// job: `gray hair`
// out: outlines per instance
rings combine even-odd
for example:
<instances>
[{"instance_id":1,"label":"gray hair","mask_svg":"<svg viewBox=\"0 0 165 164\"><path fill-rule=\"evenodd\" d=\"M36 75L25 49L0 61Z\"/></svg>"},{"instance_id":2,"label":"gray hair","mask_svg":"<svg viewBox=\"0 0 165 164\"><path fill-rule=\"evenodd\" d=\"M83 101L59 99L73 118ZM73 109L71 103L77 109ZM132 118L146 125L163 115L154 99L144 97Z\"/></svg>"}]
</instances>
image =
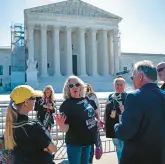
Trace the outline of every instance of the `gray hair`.
<instances>
[{"instance_id":1,"label":"gray hair","mask_svg":"<svg viewBox=\"0 0 165 164\"><path fill-rule=\"evenodd\" d=\"M81 89L80 90L80 97L85 97L86 91L86 87L85 83L78 77L73 75L69 77L68 77L64 84L63 91L63 97L65 100L71 98L70 90L68 84L69 86L69 81L72 79L78 80L77 81L80 85Z\"/></svg>"},{"instance_id":2,"label":"gray hair","mask_svg":"<svg viewBox=\"0 0 165 164\"><path fill-rule=\"evenodd\" d=\"M143 60L145 61L140 61L136 63L135 63L134 67L134 71L143 72L146 77L151 80L156 81L157 79L157 73L156 69L151 61L147 60Z\"/></svg>"},{"instance_id":3,"label":"gray hair","mask_svg":"<svg viewBox=\"0 0 165 164\"><path fill-rule=\"evenodd\" d=\"M121 76L119 76L114 79L114 84L115 86L116 82L121 81L125 84L126 83L125 79Z\"/></svg>"}]
</instances>

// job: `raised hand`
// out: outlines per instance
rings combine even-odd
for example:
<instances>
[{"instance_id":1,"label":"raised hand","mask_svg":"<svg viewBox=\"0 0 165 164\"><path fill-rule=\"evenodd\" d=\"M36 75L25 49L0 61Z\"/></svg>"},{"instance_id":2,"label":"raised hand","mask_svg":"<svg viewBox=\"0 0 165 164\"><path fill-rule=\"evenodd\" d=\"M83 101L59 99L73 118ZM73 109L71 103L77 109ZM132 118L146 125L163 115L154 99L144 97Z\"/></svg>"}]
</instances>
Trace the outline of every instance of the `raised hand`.
<instances>
[{"instance_id":1,"label":"raised hand","mask_svg":"<svg viewBox=\"0 0 165 164\"><path fill-rule=\"evenodd\" d=\"M64 125L66 120L66 116L59 114L55 115L54 114L54 118L58 126L61 127Z\"/></svg>"}]
</instances>

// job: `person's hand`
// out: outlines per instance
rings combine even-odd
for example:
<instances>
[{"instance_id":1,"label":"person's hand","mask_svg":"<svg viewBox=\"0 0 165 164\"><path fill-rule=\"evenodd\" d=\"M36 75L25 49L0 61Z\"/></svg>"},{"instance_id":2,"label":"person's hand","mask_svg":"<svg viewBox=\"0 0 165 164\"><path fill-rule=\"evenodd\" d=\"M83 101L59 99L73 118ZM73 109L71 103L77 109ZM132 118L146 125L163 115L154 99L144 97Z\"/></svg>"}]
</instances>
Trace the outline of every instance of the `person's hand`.
<instances>
[{"instance_id":1,"label":"person's hand","mask_svg":"<svg viewBox=\"0 0 165 164\"><path fill-rule=\"evenodd\" d=\"M124 110L124 105L120 105L119 107L121 112L125 111Z\"/></svg>"},{"instance_id":2,"label":"person's hand","mask_svg":"<svg viewBox=\"0 0 165 164\"><path fill-rule=\"evenodd\" d=\"M47 105L43 105L43 108L48 108L48 106Z\"/></svg>"},{"instance_id":3,"label":"person's hand","mask_svg":"<svg viewBox=\"0 0 165 164\"><path fill-rule=\"evenodd\" d=\"M103 128L104 122L100 120L98 123L98 128L101 129Z\"/></svg>"},{"instance_id":4,"label":"person's hand","mask_svg":"<svg viewBox=\"0 0 165 164\"><path fill-rule=\"evenodd\" d=\"M116 116L116 110L112 110L110 116L110 118L113 118L113 120Z\"/></svg>"},{"instance_id":5,"label":"person's hand","mask_svg":"<svg viewBox=\"0 0 165 164\"><path fill-rule=\"evenodd\" d=\"M54 118L58 126L61 127L64 125L66 120L66 116L59 114L55 115L54 114Z\"/></svg>"},{"instance_id":6,"label":"person's hand","mask_svg":"<svg viewBox=\"0 0 165 164\"><path fill-rule=\"evenodd\" d=\"M49 104L48 109L52 109L51 110L54 108L50 105Z\"/></svg>"}]
</instances>

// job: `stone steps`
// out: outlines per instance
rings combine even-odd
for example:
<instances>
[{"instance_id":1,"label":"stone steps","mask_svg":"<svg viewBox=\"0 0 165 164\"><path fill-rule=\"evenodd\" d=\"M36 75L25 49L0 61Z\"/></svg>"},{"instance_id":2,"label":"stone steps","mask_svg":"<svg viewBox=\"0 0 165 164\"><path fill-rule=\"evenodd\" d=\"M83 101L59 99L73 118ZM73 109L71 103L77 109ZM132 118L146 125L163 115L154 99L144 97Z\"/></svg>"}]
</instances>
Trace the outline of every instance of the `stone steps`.
<instances>
[{"instance_id":1,"label":"stone steps","mask_svg":"<svg viewBox=\"0 0 165 164\"><path fill-rule=\"evenodd\" d=\"M113 78L111 77L82 77L82 80L87 83L90 83L93 87L96 92L104 92L108 91L113 90ZM58 79L50 77L48 78L44 80L45 79L40 79L39 82L39 88L37 88L43 90L41 89L45 88L46 85L52 85L55 90L55 92L60 93L61 93L65 82L66 78L62 77L62 79L60 78L56 78Z\"/></svg>"},{"instance_id":2,"label":"stone steps","mask_svg":"<svg viewBox=\"0 0 165 164\"><path fill-rule=\"evenodd\" d=\"M86 83L88 83L92 85L96 93L97 92L103 92L112 91L114 90L114 86L113 81L115 77L116 76L97 76L93 77L89 76L85 76L81 77L80 75L80 78ZM43 87L44 89L46 85L52 85L55 90L56 93L61 93L63 89L63 87L67 77L63 76L59 77L50 77L52 76L45 78L39 78L39 89L43 90ZM126 73L128 74L121 75L126 79L126 90L132 90L132 82L130 78L130 73Z\"/></svg>"}]
</instances>

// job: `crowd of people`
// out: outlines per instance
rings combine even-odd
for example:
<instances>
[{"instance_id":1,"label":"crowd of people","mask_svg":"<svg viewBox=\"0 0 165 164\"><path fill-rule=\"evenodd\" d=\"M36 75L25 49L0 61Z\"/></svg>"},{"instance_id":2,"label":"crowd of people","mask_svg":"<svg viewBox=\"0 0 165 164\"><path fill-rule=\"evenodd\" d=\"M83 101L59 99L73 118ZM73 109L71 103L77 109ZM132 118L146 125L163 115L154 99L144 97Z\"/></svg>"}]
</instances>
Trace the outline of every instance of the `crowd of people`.
<instances>
[{"instance_id":1,"label":"crowd of people","mask_svg":"<svg viewBox=\"0 0 165 164\"><path fill-rule=\"evenodd\" d=\"M10 95L10 102L7 111L4 138L6 150L13 150L13 164L54 164L54 155L57 150L57 148L52 139L51 134L55 121L61 131L66 133L65 140L68 160L69 164L92 164L94 156L98 147L99 130L104 129L107 138L112 138L113 143L116 148L117 159L119 164L165 164L165 94L163 90L165 90L165 63L159 63L156 67L149 61L143 61L135 63L131 77L135 90L128 93L125 90L126 80L121 76L116 77L114 80L114 92L109 95L104 113L104 119L101 121L101 117L99 101L95 92L91 85L86 83L76 76L71 76L67 78L63 88L63 96L64 100L59 108L59 112L57 112L56 103L53 87L49 85L41 92L35 90L31 87L27 85L21 85L14 88ZM28 114L34 109L37 113L37 120L29 119ZM157 75L164 84L159 88L157 84ZM111 163L111 159L109 159L109 163Z\"/></svg>"}]
</instances>

